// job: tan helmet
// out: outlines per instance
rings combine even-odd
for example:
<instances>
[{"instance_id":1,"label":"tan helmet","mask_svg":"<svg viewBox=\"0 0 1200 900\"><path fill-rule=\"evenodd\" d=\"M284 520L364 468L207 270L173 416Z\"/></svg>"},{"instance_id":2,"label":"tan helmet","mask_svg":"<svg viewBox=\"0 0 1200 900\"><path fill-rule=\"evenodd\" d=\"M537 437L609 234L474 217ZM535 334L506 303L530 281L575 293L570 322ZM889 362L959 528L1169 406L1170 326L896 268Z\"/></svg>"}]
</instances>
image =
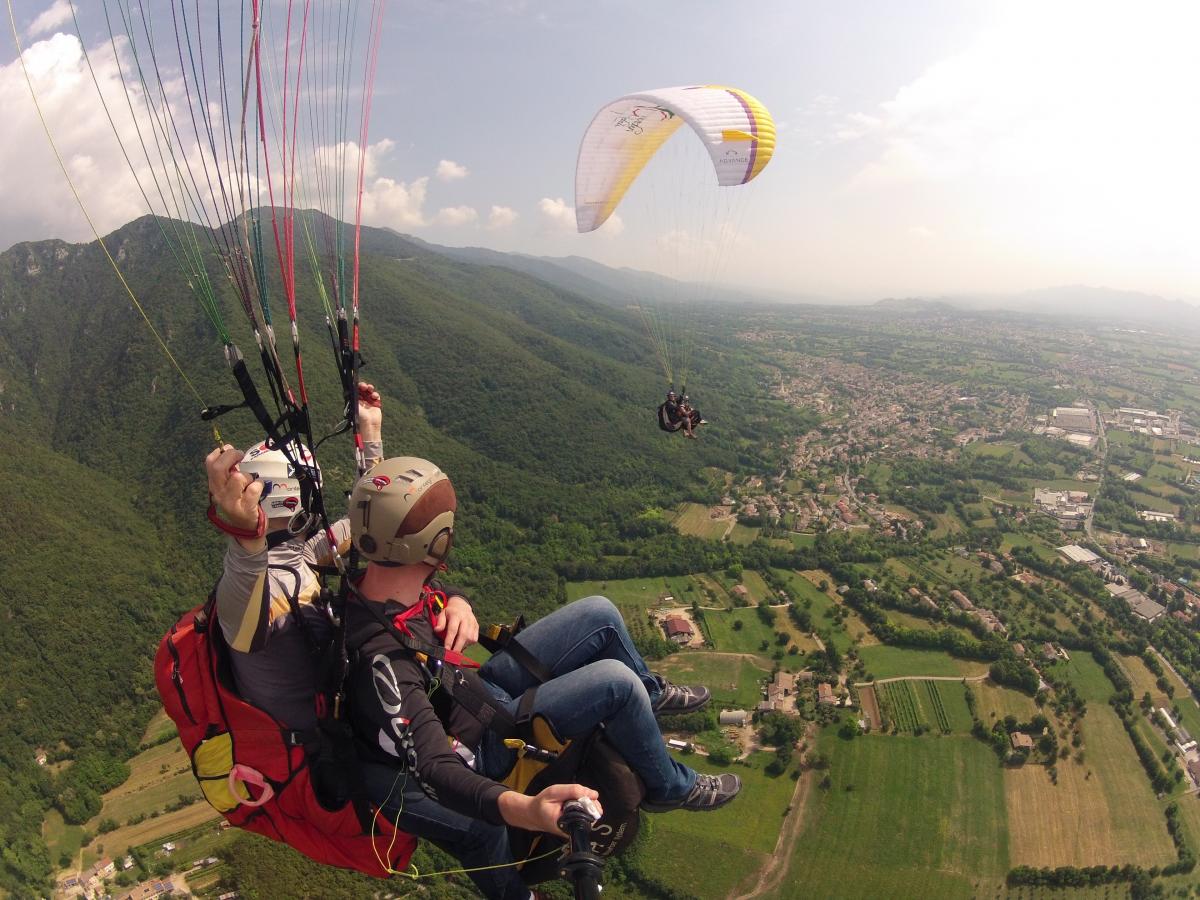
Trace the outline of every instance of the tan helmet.
<instances>
[{"instance_id":1,"label":"tan helmet","mask_svg":"<svg viewBox=\"0 0 1200 900\"><path fill-rule=\"evenodd\" d=\"M452 542L456 496L449 478L433 463L416 457L397 457L380 462L359 479L352 492L348 511L353 544L365 559L387 565L420 564L439 565L449 555Z\"/></svg>"}]
</instances>

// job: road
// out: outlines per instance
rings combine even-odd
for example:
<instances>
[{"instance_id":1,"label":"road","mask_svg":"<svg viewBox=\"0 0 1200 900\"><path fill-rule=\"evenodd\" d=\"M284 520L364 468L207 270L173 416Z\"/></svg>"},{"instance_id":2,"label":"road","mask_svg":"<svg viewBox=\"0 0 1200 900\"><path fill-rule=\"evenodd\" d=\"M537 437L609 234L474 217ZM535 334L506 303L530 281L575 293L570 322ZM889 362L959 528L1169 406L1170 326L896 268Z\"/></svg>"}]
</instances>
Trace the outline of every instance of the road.
<instances>
[{"instance_id":1,"label":"road","mask_svg":"<svg viewBox=\"0 0 1200 900\"><path fill-rule=\"evenodd\" d=\"M1084 529L1088 539L1094 542L1093 523L1095 504L1099 498L1107 471L1107 463L1108 449L1102 416L1097 409L1096 417L1099 436L1099 446L1103 447L1101 458L1101 468L1099 480L1096 484L1096 492L1092 499L1092 510L1085 519Z\"/></svg>"}]
</instances>

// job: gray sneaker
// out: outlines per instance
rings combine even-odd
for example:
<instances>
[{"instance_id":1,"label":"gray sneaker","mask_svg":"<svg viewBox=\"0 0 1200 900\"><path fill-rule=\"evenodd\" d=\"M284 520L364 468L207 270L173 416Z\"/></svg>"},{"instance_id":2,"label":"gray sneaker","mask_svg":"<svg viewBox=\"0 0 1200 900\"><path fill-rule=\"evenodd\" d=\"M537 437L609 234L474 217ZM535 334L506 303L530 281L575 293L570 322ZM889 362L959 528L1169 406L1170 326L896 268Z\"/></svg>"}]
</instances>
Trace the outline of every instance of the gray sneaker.
<instances>
[{"instance_id":1,"label":"gray sneaker","mask_svg":"<svg viewBox=\"0 0 1200 900\"><path fill-rule=\"evenodd\" d=\"M689 686L674 685L660 676L654 675L661 685L661 694L653 706L653 712L656 717L687 714L703 708L712 699L707 687L697 685Z\"/></svg>"},{"instance_id":2,"label":"gray sneaker","mask_svg":"<svg viewBox=\"0 0 1200 900\"><path fill-rule=\"evenodd\" d=\"M677 801L655 802L644 800L640 806L642 810L653 813L666 812L678 809L693 811L707 811L715 809L729 802L739 793L741 785L740 777L732 772L718 775L699 774L692 788L686 796Z\"/></svg>"}]
</instances>

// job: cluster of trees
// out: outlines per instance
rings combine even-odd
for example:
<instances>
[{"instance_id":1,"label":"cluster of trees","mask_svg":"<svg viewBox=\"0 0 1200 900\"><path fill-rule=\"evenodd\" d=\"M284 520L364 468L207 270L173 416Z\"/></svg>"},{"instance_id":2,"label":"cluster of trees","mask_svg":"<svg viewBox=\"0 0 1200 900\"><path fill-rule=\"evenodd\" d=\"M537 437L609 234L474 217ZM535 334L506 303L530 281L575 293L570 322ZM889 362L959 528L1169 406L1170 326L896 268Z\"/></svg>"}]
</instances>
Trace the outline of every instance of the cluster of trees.
<instances>
[{"instance_id":1,"label":"cluster of trees","mask_svg":"<svg viewBox=\"0 0 1200 900\"><path fill-rule=\"evenodd\" d=\"M1039 690L1039 680L1037 672L1025 661L1017 657L1010 651L989 666L989 677L996 683L1016 688L1032 696Z\"/></svg>"},{"instance_id":2,"label":"cluster of trees","mask_svg":"<svg viewBox=\"0 0 1200 900\"><path fill-rule=\"evenodd\" d=\"M761 715L758 719L759 737L764 744L776 747L775 757L767 764L765 770L768 775L777 776L783 773L793 758L795 746L803 733L805 723L800 719L775 710Z\"/></svg>"}]
</instances>

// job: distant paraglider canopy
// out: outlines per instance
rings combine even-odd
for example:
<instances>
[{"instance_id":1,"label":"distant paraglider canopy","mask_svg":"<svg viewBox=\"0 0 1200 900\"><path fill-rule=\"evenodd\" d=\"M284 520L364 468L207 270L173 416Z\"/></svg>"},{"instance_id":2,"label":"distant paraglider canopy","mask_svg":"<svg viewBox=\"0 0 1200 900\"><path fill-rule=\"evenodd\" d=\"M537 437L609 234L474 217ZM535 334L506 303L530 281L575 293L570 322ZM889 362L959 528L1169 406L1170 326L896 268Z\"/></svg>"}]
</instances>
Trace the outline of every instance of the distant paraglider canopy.
<instances>
[{"instance_id":1,"label":"distant paraglider canopy","mask_svg":"<svg viewBox=\"0 0 1200 900\"><path fill-rule=\"evenodd\" d=\"M667 276L634 300L668 382L686 389L694 343L694 309L711 298L732 247L738 243L747 185L761 173L774 155L776 134L772 116L756 98L736 88L708 84L655 89L629 94L608 103L597 112L583 135L576 168L575 207L578 231L585 234L601 228L621 206L631 227L641 229L653 252L655 269Z\"/></svg>"}]
</instances>

